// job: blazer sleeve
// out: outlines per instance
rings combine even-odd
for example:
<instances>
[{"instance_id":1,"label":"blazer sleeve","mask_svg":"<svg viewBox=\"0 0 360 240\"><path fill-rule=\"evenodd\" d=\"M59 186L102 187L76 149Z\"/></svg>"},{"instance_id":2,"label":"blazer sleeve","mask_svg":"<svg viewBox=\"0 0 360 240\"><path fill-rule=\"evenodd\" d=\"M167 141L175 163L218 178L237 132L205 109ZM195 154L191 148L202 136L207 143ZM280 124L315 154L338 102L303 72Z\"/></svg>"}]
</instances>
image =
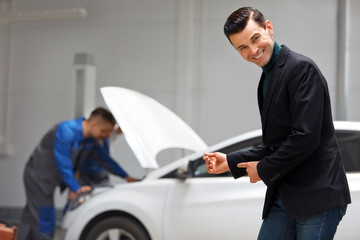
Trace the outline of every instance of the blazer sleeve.
<instances>
[{"instance_id":1,"label":"blazer sleeve","mask_svg":"<svg viewBox=\"0 0 360 240\"><path fill-rule=\"evenodd\" d=\"M269 154L270 152L269 148L265 145L261 144L249 150L245 151L239 151L228 154L227 155L227 160L229 167L230 170L232 174L235 179L240 177L246 175L246 169L240 168L237 167L237 164L243 162L255 161L259 161Z\"/></svg>"},{"instance_id":2,"label":"blazer sleeve","mask_svg":"<svg viewBox=\"0 0 360 240\"><path fill-rule=\"evenodd\" d=\"M276 182L303 162L308 160L309 156L317 149L321 141L321 131L323 118L325 97L328 92L326 82L320 71L311 60L296 66L297 72L293 74L294 78L288 81L289 108L288 113L284 112L284 114L290 114L291 118L288 135L285 141L277 151L265 157L257 166L259 176L266 185L270 186ZM267 127L271 127L271 123L267 123ZM330 107L330 105L325 107Z\"/></svg>"}]
</instances>

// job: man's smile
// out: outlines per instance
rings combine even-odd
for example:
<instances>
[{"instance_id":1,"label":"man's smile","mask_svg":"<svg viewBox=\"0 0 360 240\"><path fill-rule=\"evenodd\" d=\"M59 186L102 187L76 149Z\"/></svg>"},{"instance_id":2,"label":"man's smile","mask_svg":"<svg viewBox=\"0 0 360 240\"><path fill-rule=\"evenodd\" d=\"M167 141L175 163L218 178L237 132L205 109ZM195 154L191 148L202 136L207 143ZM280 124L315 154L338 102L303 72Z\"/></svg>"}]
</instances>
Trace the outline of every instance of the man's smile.
<instances>
[{"instance_id":1,"label":"man's smile","mask_svg":"<svg viewBox=\"0 0 360 240\"><path fill-rule=\"evenodd\" d=\"M264 49L259 55L254 58L257 60L263 56L264 53Z\"/></svg>"}]
</instances>

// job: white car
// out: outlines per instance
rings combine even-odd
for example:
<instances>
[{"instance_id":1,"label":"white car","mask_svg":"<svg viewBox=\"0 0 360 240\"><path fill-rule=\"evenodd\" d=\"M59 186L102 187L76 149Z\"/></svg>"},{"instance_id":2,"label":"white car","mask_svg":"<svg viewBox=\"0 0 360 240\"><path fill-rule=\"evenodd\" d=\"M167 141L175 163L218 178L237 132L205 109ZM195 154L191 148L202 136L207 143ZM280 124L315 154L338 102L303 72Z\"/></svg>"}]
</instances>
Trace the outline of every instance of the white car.
<instances>
[{"instance_id":1,"label":"white car","mask_svg":"<svg viewBox=\"0 0 360 240\"><path fill-rule=\"evenodd\" d=\"M152 99L133 91L120 88L108 87L101 90L108 106L122 128L129 144L142 166L148 168L157 168L156 153L168 147L178 147L193 150L194 153L151 172L140 182L128 184L120 184L112 188L79 197L73 202L63 219L62 232L64 239L69 240L115 239L146 240L183 240L256 239L262 221L261 219L266 187L262 182L250 184L247 176L234 180L229 172L219 175L211 175L207 173L202 157L204 151L212 152L217 151L227 153L246 150L261 143L261 130L253 131L230 139L213 146L209 147L183 122L170 111ZM334 239L359 239L360 231L357 220L360 214L360 123L350 122L335 122L336 128L351 191L352 201L343 220ZM138 121L143 113L147 123L153 124L150 130L143 126L145 121Z\"/></svg>"}]
</instances>

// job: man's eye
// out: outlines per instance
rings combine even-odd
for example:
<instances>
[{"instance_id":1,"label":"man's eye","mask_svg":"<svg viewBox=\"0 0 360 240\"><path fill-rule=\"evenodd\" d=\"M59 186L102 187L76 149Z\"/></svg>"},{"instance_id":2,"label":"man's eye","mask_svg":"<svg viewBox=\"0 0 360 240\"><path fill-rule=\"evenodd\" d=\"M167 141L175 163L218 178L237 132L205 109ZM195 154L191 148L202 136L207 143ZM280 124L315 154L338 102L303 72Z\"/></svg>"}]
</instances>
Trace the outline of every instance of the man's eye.
<instances>
[{"instance_id":1,"label":"man's eye","mask_svg":"<svg viewBox=\"0 0 360 240\"><path fill-rule=\"evenodd\" d=\"M256 36L254 37L254 41L258 40L259 38L260 37Z\"/></svg>"}]
</instances>

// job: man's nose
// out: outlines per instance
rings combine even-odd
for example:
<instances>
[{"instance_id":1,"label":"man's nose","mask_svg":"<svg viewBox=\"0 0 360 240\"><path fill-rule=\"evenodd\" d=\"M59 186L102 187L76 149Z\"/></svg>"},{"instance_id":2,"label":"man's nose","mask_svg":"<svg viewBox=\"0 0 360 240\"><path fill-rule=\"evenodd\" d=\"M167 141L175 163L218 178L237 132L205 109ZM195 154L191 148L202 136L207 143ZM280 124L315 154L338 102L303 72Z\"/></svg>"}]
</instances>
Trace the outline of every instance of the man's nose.
<instances>
[{"instance_id":1,"label":"man's nose","mask_svg":"<svg viewBox=\"0 0 360 240\"><path fill-rule=\"evenodd\" d=\"M258 47L254 45L250 45L250 48L249 46L252 55L256 54L258 49Z\"/></svg>"}]
</instances>

